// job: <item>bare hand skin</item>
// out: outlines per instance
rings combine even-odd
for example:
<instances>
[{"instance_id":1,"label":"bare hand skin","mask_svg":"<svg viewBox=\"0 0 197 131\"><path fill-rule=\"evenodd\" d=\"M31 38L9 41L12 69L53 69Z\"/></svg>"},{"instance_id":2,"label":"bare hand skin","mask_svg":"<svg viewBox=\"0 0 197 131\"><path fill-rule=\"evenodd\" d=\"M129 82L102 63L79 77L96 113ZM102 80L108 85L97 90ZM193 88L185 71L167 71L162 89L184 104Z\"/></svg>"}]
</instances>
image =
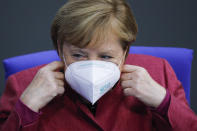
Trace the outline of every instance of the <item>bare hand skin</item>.
<instances>
[{"instance_id":1,"label":"bare hand skin","mask_svg":"<svg viewBox=\"0 0 197 131\"><path fill-rule=\"evenodd\" d=\"M46 104L50 102L55 96L60 95L64 93L64 75L62 72L58 72L58 70L63 69L64 69L64 64L58 60L47 65L39 70L30 84L21 95L20 100L31 109L36 112L39 112L39 109L43 108Z\"/></svg>"},{"instance_id":2,"label":"bare hand skin","mask_svg":"<svg viewBox=\"0 0 197 131\"><path fill-rule=\"evenodd\" d=\"M160 105L164 98L166 94L166 92L165 88L160 85L155 81L154 81L146 70L146 69L143 68L138 66L130 65L124 65L122 69L121 84L123 91L126 96L134 96L148 106L154 107L156 108Z\"/></svg>"}]
</instances>

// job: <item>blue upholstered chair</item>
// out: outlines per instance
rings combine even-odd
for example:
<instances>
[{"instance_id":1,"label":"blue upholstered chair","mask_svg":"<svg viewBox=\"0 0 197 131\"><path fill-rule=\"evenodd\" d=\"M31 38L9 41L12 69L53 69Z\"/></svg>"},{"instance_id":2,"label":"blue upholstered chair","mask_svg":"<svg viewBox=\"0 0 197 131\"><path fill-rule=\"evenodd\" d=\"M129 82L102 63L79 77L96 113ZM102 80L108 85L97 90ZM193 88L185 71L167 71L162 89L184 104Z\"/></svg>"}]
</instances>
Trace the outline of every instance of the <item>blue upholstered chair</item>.
<instances>
[{"instance_id":1,"label":"blue upholstered chair","mask_svg":"<svg viewBox=\"0 0 197 131\"><path fill-rule=\"evenodd\" d=\"M145 54L159 57L164 58L170 63L174 70L179 80L181 81L185 91L187 100L190 104L190 83L191 71L191 67L193 56L193 50L184 48L180 48L162 47L150 47L132 46L130 49L130 53L141 54ZM18 56L10 58L3 60L3 63L5 71L5 79L6 79L11 75L17 72L36 66L49 63L55 60L60 60L55 50L49 50L51 51L35 52L37 53L27 54L22 56Z\"/></svg>"}]
</instances>

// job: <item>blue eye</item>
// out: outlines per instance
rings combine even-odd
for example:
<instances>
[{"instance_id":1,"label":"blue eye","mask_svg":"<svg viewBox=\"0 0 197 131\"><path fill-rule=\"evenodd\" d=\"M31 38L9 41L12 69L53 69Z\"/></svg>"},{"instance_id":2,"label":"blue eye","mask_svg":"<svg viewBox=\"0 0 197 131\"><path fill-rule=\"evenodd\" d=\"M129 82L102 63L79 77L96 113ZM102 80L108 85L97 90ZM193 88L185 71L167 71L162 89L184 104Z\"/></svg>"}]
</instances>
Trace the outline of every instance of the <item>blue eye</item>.
<instances>
[{"instance_id":1,"label":"blue eye","mask_svg":"<svg viewBox=\"0 0 197 131\"><path fill-rule=\"evenodd\" d=\"M101 58L104 59L109 59L113 58L113 57L106 55L102 55Z\"/></svg>"}]
</instances>

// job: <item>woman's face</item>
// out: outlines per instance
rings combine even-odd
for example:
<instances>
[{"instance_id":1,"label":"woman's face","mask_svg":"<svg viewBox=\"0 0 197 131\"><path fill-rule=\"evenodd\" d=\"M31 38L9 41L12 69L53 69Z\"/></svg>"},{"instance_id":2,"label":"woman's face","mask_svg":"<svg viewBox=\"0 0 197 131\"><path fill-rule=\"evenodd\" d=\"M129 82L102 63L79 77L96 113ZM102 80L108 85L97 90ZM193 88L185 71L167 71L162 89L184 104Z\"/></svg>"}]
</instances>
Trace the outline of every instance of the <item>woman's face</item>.
<instances>
[{"instance_id":1,"label":"woman's face","mask_svg":"<svg viewBox=\"0 0 197 131\"><path fill-rule=\"evenodd\" d=\"M124 52L120 43L115 35L111 35L105 42L93 47L92 46L88 46L84 48L79 48L75 46L71 45L67 43L64 43L63 48L63 53L65 60L66 63L64 63L68 66L73 63L78 61L87 60L98 60L110 62L114 63L119 66L120 70L121 70L122 65L124 62L125 56L125 52ZM94 45L94 43L90 43L89 45Z\"/></svg>"}]
</instances>

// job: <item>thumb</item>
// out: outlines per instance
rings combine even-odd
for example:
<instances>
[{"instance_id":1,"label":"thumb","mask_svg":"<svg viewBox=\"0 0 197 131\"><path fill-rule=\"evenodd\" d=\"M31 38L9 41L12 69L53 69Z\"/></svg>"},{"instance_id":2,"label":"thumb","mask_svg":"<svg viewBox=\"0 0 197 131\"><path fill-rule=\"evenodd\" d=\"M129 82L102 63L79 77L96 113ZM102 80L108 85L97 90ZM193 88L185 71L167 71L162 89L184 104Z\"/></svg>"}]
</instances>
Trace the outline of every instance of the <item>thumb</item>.
<instances>
[{"instance_id":1,"label":"thumb","mask_svg":"<svg viewBox=\"0 0 197 131\"><path fill-rule=\"evenodd\" d=\"M46 66L44 67L51 71L55 71L64 69L64 65L63 62L59 61L55 61L50 63Z\"/></svg>"},{"instance_id":2,"label":"thumb","mask_svg":"<svg viewBox=\"0 0 197 131\"><path fill-rule=\"evenodd\" d=\"M123 65L122 70L122 72L126 72L124 73L129 72L133 72L142 68L142 67L134 65L130 65L127 64Z\"/></svg>"}]
</instances>

